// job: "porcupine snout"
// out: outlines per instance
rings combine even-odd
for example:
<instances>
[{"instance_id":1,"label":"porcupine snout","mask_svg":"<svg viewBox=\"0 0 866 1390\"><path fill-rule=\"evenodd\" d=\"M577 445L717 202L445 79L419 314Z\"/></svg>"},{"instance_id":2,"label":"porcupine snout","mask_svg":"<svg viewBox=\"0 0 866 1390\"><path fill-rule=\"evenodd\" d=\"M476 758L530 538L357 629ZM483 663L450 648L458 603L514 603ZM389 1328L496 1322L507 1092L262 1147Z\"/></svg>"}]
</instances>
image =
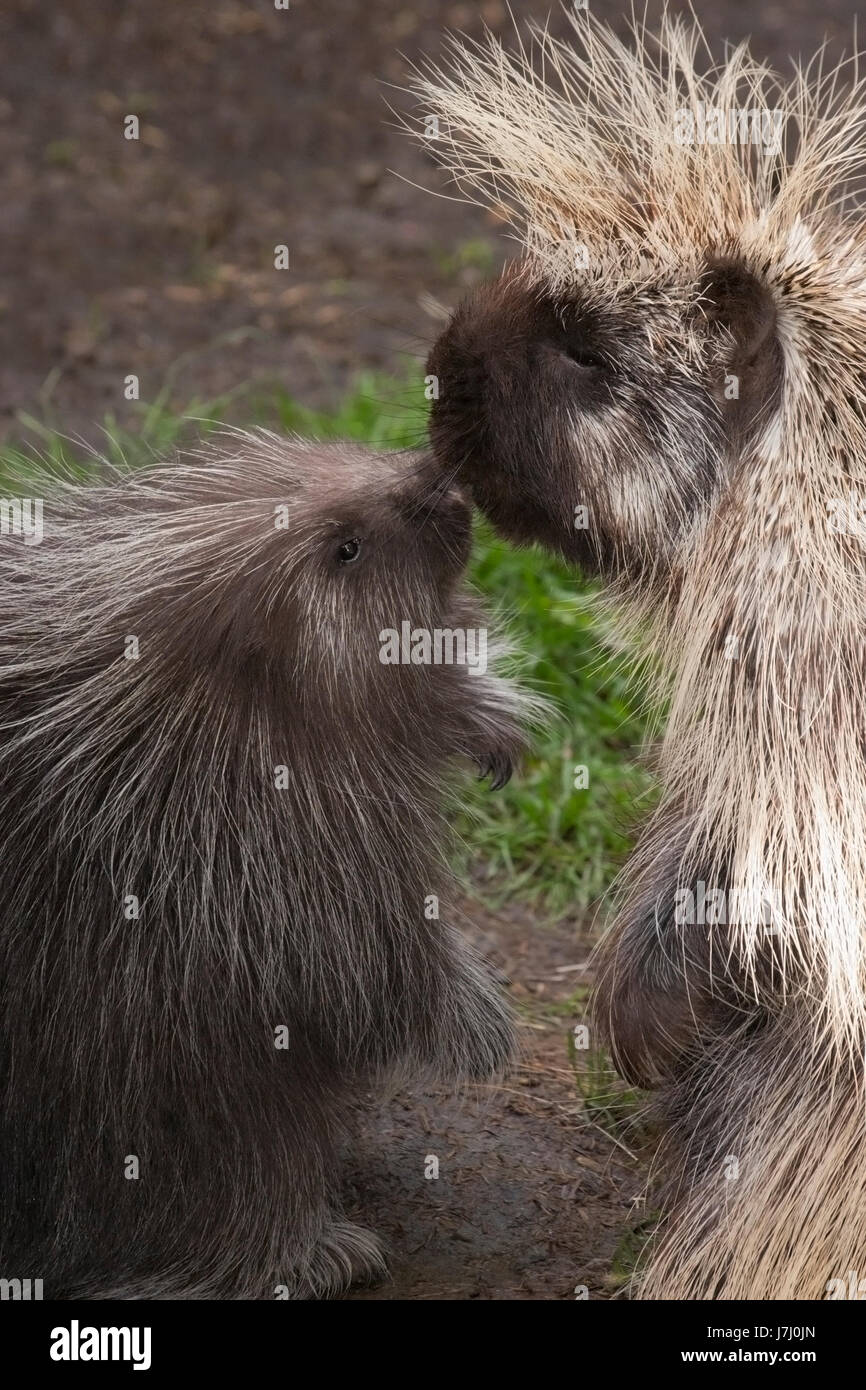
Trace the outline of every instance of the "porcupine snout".
<instances>
[{"instance_id":1,"label":"porcupine snout","mask_svg":"<svg viewBox=\"0 0 866 1390\"><path fill-rule=\"evenodd\" d=\"M518 541L536 539L541 532L563 549L572 542L571 518L576 481L570 470L568 402L585 412L604 401L602 346L579 314L563 314L556 302L515 267L498 281L483 286L460 306L431 351L427 371L435 377L438 393L431 412L431 442L441 468L459 478L491 521ZM579 546L575 559L588 559Z\"/></svg>"},{"instance_id":2,"label":"porcupine snout","mask_svg":"<svg viewBox=\"0 0 866 1390\"><path fill-rule=\"evenodd\" d=\"M427 369L437 384L429 434L440 469L460 479L495 527L517 543L541 541L592 575L640 577L646 566L669 568L692 525L707 509L723 476L726 458L742 453L778 404L782 372L773 295L744 264L709 256L677 286L660 287L642 299L626 290L578 284L556 288L529 261L509 267L499 279L479 288L459 306L431 351ZM733 372L741 386L735 396L725 390Z\"/></svg>"}]
</instances>

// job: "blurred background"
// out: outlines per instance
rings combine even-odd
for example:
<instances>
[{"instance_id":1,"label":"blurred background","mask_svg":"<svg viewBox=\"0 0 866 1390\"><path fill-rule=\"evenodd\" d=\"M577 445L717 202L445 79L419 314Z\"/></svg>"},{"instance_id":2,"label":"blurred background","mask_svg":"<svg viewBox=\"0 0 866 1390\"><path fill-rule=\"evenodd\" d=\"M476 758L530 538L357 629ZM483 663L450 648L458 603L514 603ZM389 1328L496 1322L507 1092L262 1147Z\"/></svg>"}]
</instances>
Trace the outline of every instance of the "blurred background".
<instances>
[{"instance_id":1,"label":"blurred background","mask_svg":"<svg viewBox=\"0 0 866 1390\"><path fill-rule=\"evenodd\" d=\"M411 61L441 57L447 29L479 36L486 25L509 43L530 18L568 33L566 9L537 0L326 0L290 0L286 11L265 0L1 0L0 34L0 473L32 467L34 458L86 470L87 448L136 463L227 421L359 439L380 447L418 446L425 434L421 364L444 316L477 281L496 273L515 250L506 227L492 215L458 200L424 152L399 131L386 103L404 109L403 85ZM457 814L454 856L466 890L464 927L501 972L524 1025L524 1058L506 1087L460 1101L434 1087L382 1103L357 1162L358 1204L389 1237L395 1253L392 1283L354 1297L564 1299L585 1285L593 1297L619 1297L653 1217L642 1206L644 1136L638 1099L619 1084L604 1059L574 1046L592 979L590 948L636 825L655 792L641 750L651 725L615 632L597 617L591 588L539 551L512 551L480 526L473 564L473 580L505 617L523 649L525 679L554 700L560 716L502 796L472 788ZM855 10L849 0L746 4L739 0L698 0L696 11L715 52L750 35L755 52L785 70L828 38L831 56L852 48ZM592 10L625 34L627 0L590 0ZM443 1155L443 1182L418 1182L426 1152ZM124 139L124 119L139 116L139 140ZM274 247L288 246L289 269L274 269ZM139 400L125 400L124 381L139 377ZM587 768L588 786L575 787L575 767Z\"/></svg>"},{"instance_id":2,"label":"blurred background","mask_svg":"<svg viewBox=\"0 0 866 1390\"><path fill-rule=\"evenodd\" d=\"M2 0L0 21L0 430L20 436L22 411L41 419L50 410L68 431L90 432L108 411L127 421L120 383L128 372L140 374L142 398L152 403L169 379L173 407L215 399L250 382L277 383L298 402L334 408L360 369L401 370L404 354L422 351L436 327L424 307L429 296L450 305L475 278L496 268L511 251L503 228L475 208L421 191L446 187L424 154L393 126L385 101L399 106L409 60L439 55L448 28L478 36L485 24L504 37L531 18L568 30L564 8L539 0L482 0L475 5L439 0L289 0L289 10L275 10L273 0L117 0ZM697 1L697 12L712 43L752 36L756 51L782 65L828 36L836 45L852 45L854 8L849 0L747 4L740 0ZM624 30L628 0L591 0L592 11ZM290 246L291 270L274 272L273 245ZM140 141L122 138L126 113L141 117Z\"/></svg>"}]
</instances>

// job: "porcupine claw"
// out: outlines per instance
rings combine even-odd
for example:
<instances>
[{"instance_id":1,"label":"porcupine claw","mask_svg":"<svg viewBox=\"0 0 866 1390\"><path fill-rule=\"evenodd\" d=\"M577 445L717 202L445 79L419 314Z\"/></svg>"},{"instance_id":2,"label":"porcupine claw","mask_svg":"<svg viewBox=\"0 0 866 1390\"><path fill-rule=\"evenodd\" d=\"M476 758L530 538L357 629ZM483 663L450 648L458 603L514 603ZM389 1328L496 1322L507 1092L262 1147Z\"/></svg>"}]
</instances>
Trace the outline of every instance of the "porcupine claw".
<instances>
[{"instance_id":1,"label":"porcupine claw","mask_svg":"<svg viewBox=\"0 0 866 1390\"><path fill-rule=\"evenodd\" d=\"M479 769L478 781L484 780L487 776L491 777L490 790L499 791L510 781L513 771L513 765L510 757L505 752L489 752L477 758Z\"/></svg>"}]
</instances>

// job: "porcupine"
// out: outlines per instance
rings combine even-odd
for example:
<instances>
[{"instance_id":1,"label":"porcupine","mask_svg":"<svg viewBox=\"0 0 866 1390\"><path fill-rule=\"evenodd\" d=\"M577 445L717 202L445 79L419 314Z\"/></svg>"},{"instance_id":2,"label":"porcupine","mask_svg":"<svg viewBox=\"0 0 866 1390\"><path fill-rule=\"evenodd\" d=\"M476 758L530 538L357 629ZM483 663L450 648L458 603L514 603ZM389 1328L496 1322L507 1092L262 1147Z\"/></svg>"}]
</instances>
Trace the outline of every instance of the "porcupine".
<instances>
[{"instance_id":1,"label":"porcupine","mask_svg":"<svg viewBox=\"0 0 866 1390\"><path fill-rule=\"evenodd\" d=\"M512 1054L512 1016L496 982L448 917L454 901L441 853L448 784L463 757L501 784L522 747L521 721L530 706L509 682L467 661L383 664L382 635L408 621L414 631L483 629L486 619L462 585L472 526L469 506L419 455L373 455L356 447L305 443L260 432L90 486L45 483L43 544L0 543L0 845L4 890L0 912L0 1267L6 1275L43 1278L45 1297L246 1298L326 1296L382 1271L379 1241L343 1216L338 1188L338 1151L360 1095L386 1071L487 1078Z\"/></svg>"},{"instance_id":2,"label":"porcupine","mask_svg":"<svg viewBox=\"0 0 866 1390\"><path fill-rule=\"evenodd\" d=\"M663 1132L655 1169L662 1179L662 1219L635 1287L644 1299L820 1299L866 1271L866 819L866 550L866 235L855 184L866 160L866 89L855 64L824 70L822 55L784 80L739 45L714 66L697 25L666 14L655 33L637 22L625 43L589 15L573 17L576 36L566 44L537 29L533 47L508 54L493 38L458 44L444 67L426 66L411 81L424 113L438 114L439 136L426 142L467 195L509 209L526 254L459 307L433 349L427 369L439 379L430 435L441 465L464 482L498 529L520 542L541 541L606 583L661 675L668 711L659 753L661 796L625 871L625 896L602 945L594 1015L624 1076L656 1091Z\"/></svg>"}]
</instances>

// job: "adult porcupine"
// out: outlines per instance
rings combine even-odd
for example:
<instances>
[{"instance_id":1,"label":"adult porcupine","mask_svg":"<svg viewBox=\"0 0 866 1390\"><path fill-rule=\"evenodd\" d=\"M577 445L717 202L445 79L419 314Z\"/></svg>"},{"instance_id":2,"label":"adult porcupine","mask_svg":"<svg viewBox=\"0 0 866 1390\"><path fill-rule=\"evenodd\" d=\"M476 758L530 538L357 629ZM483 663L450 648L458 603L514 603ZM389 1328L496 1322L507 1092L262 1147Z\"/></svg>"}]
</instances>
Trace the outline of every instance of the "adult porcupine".
<instances>
[{"instance_id":1,"label":"adult porcupine","mask_svg":"<svg viewBox=\"0 0 866 1390\"><path fill-rule=\"evenodd\" d=\"M336 1185L336 1148L356 1096L386 1067L430 1068L446 1077L490 1075L509 1057L511 1016L481 962L447 920L449 887L440 862L443 789L456 758L466 754L503 780L520 745L518 693L482 667L483 646L453 664L383 664L383 629L477 631L484 619L460 588L471 535L468 505L418 458L291 442L261 432L187 459L90 487L63 486L45 494L43 544L0 543L0 854L5 882L0 917L0 1267L6 1276L43 1278L46 1297L270 1297L281 1287L295 1298L333 1293L382 1263L375 1237L342 1219ZM441 895L443 920L436 920L430 895Z\"/></svg>"},{"instance_id":2,"label":"adult porcupine","mask_svg":"<svg viewBox=\"0 0 866 1390\"><path fill-rule=\"evenodd\" d=\"M638 25L628 45L590 18L578 17L573 46L536 34L542 62L504 53L495 41L458 47L450 69L416 75L423 112L439 115L439 138L428 142L464 188L512 209L527 256L460 307L430 356L441 394L432 418L433 446L501 529L518 540L541 540L613 584L669 677L670 712L660 754L663 794L627 875L628 896L605 945L596 1013L625 1075L659 1090L668 1127L659 1164L670 1178L665 1215L644 1276L644 1298L822 1298L831 1280L866 1275L866 907L866 709L864 705L866 430L866 234L851 183L866 158L866 91L855 70L823 73L820 60L785 83L739 47L717 68L702 59L699 31L668 16L655 37Z\"/></svg>"}]
</instances>

